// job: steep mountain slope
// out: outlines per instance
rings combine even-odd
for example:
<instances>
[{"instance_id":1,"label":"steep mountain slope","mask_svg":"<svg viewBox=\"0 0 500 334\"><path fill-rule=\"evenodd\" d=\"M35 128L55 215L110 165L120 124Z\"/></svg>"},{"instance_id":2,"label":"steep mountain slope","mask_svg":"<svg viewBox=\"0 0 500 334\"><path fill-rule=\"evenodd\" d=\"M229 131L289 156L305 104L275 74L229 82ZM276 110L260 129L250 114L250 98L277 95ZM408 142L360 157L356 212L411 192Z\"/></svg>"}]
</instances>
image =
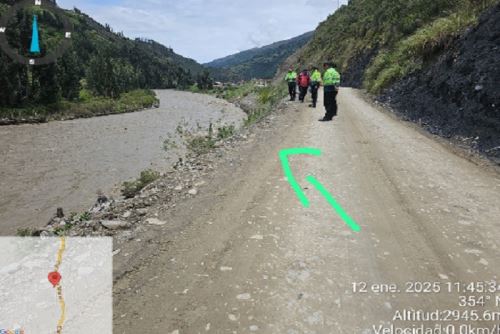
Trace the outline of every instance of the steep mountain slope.
<instances>
[{"instance_id":1,"label":"steep mountain slope","mask_svg":"<svg viewBox=\"0 0 500 334\"><path fill-rule=\"evenodd\" d=\"M173 49L167 47L153 40L136 38L135 41L137 43L143 48L150 49L156 56L168 59L182 67L184 69L188 71L194 76L201 73L205 70L205 67L194 60L189 58L184 57L174 52Z\"/></svg>"},{"instance_id":2,"label":"steep mountain slope","mask_svg":"<svg viewBox=\"0 0 500 334\"><path fill-rule=\"evenodd\" d=\"M371 93L384 96L383 100L390 103L397 112L412 120L421 122L435 133L467 142L489 156L500 156L500 91L494 83L499 81L500 60L499 53L499 38L500 30L496 12L500 4L498 0L351 0L348 5L342 7L318 27L312 40L301 50L288 59L279 69L283 72L289 64L320 63L327 59L335 61L343 75L343 86L365 87Z\"/></svg>"},{"instance_id":3,"label":"steep mountain slope","mask_svg":"<svg viewBox=\"0 0 500 334\"><path fill-rule=\"evenodd\" d=\"M136 89L155 88L170 88L187 86L193 83L193 76L201 72L204 68L194 61L176 54L173 50L153 41L140 39L132 40L125 37L120 33L116 33L107 25L103 25L76 9L64 12L74 26L71 49L62 56L56 64L40 66L29 69L12 61L0 51L0 107L23 107L27 105L50 105L65 100L71 101L80 99L82 90L87 89L95 95L116 98L122 93ZM26 54L31 37L31 14L21 11L9 22L8 39L10 44L21 52ZM42 55L52 45L58 30L56 27L61 25L61 18L48 11L37 9L40 20L40 32L42 48ZM9 0L0 0L0 15L6 12L13 2Z\"/></svg>"},{"instance_id":4,"label":"steep mountain slope","mask_svg":"<svg viewBox=\"0 0 500 334\"><path fill-rule=\"evenodd\" d=\"M413 121L419 122L432 132L448 137L455 137L500 162L500 3L481 17L478 25L471 29L452 44L449 48L427 67L404 78L383 93L379 100L387 102L398 112Z\"/></svg>"},{"instance_id":5,"label":"steep mountain slope","mask_svg":"<svg viewBox=\"0 0 500 334\"><path fill-rule=\"evenodd\" d=\"M310 40L313 34L311 31L300 36L287 40L274 43L270 45L245 51L219 59L213 61L204 65L212 69L211 72L214 78L225 81L228 80L236 81L241 80L248 80L254 78L272 78L275 74L278 67L285 59L302 47Z\"/></svg>"}]
</instances>

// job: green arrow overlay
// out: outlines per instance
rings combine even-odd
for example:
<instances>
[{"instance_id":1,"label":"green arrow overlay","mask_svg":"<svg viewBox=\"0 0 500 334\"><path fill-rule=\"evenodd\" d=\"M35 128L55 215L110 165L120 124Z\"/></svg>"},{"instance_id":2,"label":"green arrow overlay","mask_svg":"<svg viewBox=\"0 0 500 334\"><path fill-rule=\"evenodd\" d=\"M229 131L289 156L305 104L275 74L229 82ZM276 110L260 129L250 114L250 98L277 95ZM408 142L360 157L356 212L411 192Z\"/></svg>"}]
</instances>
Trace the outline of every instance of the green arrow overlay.
<instances>
[{"instance_id":1,"label":"green arrow overlay","mask_svg":"<svg viewBox=\"0 0 500 334\"><path fill-rule=\"evenodd\" d=\"M279 155L284 171L286 177L292 188L296 193L299 199L304 207L308 208L310 207L310 203L308 199L305 195L302 189L294 176L292 171L288 160L288 156L293 155L307 155L320 156L322 152L318 149L308 148L296 148L292 149L286 149L281 151Z\"/></svg>"},{"instance_id":2,"label":"green arrow overlay","mask_svg":"<svg viewBox=\"0 0 500 334\"><path fill-rule=\"evenodd\" d=\"M297 195L302 205L308 209L310 206L310 202L302 190L291 169L288 158L291 155L305 155L320 156L322 152L318 149L310 148L294 148L292 149L286 149L281 151L279 155L286 178ZM313 176L309 176L305 179L316 188L328 202L334 210L351 229L356 232L360 232L361 228L345 211L342 207L319 181Z\"/></svg>"}]
</instances>

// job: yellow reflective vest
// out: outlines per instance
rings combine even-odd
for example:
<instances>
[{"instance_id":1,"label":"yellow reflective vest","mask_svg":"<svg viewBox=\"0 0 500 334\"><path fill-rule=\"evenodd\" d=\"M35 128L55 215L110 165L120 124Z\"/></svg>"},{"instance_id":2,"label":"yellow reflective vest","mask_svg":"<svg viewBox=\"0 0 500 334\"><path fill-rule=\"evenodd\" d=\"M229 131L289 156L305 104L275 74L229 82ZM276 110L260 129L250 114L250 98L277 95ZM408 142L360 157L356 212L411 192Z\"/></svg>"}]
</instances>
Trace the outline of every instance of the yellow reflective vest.
<instances>
[{"instance_id":1,"label":"yellow reflective vest","mask_svg":"<svg viewBox=\"0 0 500 334\"><path fill-rule=\"evenodd\" d=\"M290 72L288 72L285 78L286 81L289 82L295 82L297 78L297 73L294 71Z\"/></svg>"},{"instance_id":2,"label":"yellow reflective vest","mask_svg":"<svg viewBox=\"0 0 500 334\"><path fill-rule=\"evenodd\" d=\"M333 68L329 68L325 73L323 77L323 80L324 86L336 86L340 85L341 77L339 73Z\"/></svg>"},{"instance_id":3,"label":"yellow reflective vest","mask_svg":"<svg viewBox=\"0 0 500 334\"><path fill-rule=\"evenodd\" d=\"M322 79L321 72L318 70L314 70L311 76L311 80L312 84L322 83Z\"/></svg>"}]
</instances>

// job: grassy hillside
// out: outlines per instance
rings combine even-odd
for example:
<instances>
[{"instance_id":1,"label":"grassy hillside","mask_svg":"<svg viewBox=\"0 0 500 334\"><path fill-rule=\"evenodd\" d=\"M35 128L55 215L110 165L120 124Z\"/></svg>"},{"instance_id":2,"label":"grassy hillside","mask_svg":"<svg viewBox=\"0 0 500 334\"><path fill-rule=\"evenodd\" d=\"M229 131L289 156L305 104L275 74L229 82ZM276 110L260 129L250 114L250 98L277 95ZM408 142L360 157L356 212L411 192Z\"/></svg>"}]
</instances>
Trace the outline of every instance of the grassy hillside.
<instances>
[{"instance_id":1,"label":"grassy hillside","mask_svg":"<svg viewBox=\"0 0 500 334\"><path fill-rule=\"evenodd\" d=\"M500 90L498 86L500 79L500 2L481 16L477 25L471 28L447 47L445 51L428 63L422 70L416 71L395 82L377 98L382 101L389 104L395 111L406 119L417 122L433 133L449 138L461 145L465 145L483 153L500 164Z\"/></svg>"},{"instance_id":2,"label":"grassy hillside","mask_svg":"<svg viewBox=\"0 0 500 334\"><path fill-rule=\"evenodd\" d=\"M318 27L311 41L293 60L301 64L320 63L326 59L332 59L337 62L344 75L344 84L358 86L363 85L372 92L379 92L407 74L420 69L437 54L444 49L467 28L475 24L480 13L493 4L495 0L351 0L348 5L342 7Z\"/></svg>"},{"instance_id":3,"label":"grassy hillside","mask_svg":"<svg viewBox=\"0 0 500 334\"><path fill-rule=\"evenodd\" d=\"M96 103L106 110L93 110L89 113L102 114L131 109L121 107L121 95L131 92L124 101L131 101L131 96L140 99L131 105L144 106L144 101L151 101L150 106L156 102L145 89L162 88L180 88L192 85L196 76L203 71L203 67L194 61L176 54L173 50L153 41L140 39L132 40L125 37L120 33L115 33L109 26L100 24L78 9L64 12L74 26L71 48L54 64L39 66L30 68L13 62L0 51L0 118L10 118L10 115L18 115L18 118L31 117L47 119L52 114L59 114L68 108L68 103L81 105L69 108L75 110L83 109L95 98L97 102L107 98L107 103ZM20 54L27 55L31 37L31 11L19 11L14 19L10 20L7 36L10 45L17 49ZM54 48L61 38L62 19L51 12L39 8L35 10L39 18L40 40L43 55ZM14 1L8 0L0 0L0 15L6 12ZM83 114L88 115L87 110L82 110Z\"/></svg>"},{"instance_id":4,"label":"grassy hillside","mask_svg":"<svg viewBox=\"0 0 500 334\"><path fill-rule=\"evenodd\" d=\"M245 51L219 59L213 61L204 65L213 69L211 71L213 77L218 80L227 81L249 80L254 78L265 79L270 79L275 75L279 65L288 57L306 44L311 38L314 33L310 32L300 36L284 41L277 42L270 45Z\"/></svg>"}]
</instances>

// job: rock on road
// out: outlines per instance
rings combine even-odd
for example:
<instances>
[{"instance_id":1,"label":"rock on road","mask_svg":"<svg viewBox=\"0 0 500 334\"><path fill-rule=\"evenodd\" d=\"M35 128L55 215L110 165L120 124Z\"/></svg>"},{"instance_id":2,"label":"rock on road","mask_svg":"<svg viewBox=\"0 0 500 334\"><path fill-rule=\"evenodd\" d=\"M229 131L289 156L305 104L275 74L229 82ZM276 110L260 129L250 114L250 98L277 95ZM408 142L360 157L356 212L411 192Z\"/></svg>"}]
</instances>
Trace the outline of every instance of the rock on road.
<instances>
[{"instance_id":1,"label":"rock on road","mask_svg":"<svg viewBox=\"0 0 500 334\"><path fill-rule=\"evenodd\" d=\"M434 310L459 309L456 294L438 293L406 293L406 282L470 282L500 279L500 178L495 170L482 167L454 154L443 144L367 103L356 90L342 89L339 97L340 113L333 123L318 123L324 110L290 103L285 111L273 117L272 127L261 129L235 153L234 162L220 168L197 197L178 206L161 220L169 222L144 238L158 245L154 252L140 260L141 247L133 242L115 258L115 333L153 333L373 333L373 326L389 325L396 310L411 309ZM297 156L291 159L292 168L311 203L310 209L303 208L284 177L278 156L281 149L312 146L323 151L322 157ZM361 233L351 232L316 190L304 181L308 174L314 175L362 227ZM353 282L397 284L400 293L352 293Z\"/></svg>"}]
</instances>

